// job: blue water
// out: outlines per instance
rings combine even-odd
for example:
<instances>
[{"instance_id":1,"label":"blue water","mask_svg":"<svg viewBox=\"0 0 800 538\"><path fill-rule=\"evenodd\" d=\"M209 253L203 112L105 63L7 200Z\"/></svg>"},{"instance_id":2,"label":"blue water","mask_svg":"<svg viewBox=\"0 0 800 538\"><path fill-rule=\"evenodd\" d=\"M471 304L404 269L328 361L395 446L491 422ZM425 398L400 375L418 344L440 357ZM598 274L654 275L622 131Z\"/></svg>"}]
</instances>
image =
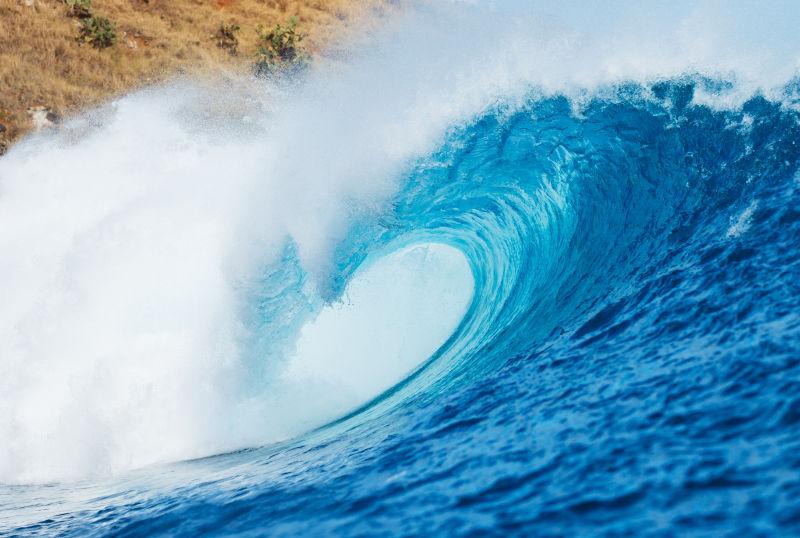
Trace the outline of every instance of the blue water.
<instances>
[{"instance_id":1,"label":"blue water","mask_svg":"<svg viewBox=\"0 0 800 538\"><path fill-rule=\"evenodd\" d=\"M523 105L501 105L466 125L453 126L440 149L413 164L389 210L357 225L336 250L337 269L329 291L335 297L367 254L390 242L436 241L455 246L467 255L475 277L474 300L456 332L413 376L344 419L287 442L208 458L147 468L113 478L66 484L0 487L0 534L85 536L308 535L725 535L770 536L800 534L800 114L788 98L779 104L756 95L739 108L719 112L692 102L697 86L710 81L675 80L647 87L631 84L609 88L577 113L564 97L530 98Z\"/></svg>"}]
</instances>

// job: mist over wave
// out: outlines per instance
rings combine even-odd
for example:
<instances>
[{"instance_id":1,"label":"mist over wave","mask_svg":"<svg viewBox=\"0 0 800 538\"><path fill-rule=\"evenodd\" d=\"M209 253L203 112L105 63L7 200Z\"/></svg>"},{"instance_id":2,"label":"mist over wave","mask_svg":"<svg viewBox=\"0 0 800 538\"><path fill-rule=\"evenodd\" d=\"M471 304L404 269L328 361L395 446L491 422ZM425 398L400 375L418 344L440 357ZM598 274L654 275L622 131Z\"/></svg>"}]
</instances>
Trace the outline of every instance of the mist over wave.
<instances>
[{"instance_id":1,"label":"mist over wave","mask_svg":"<svg viewBox=\"0 0 800 538\"><path fill-rule=\"evenodd\" d=\"M635 87L635 108L705 105L717 113L742 114L742 106L755 95L787 112L797 108L796 76L800 67L796 3L772 3L770 9L717 2L678 2L663 6L573 2L554 9L548 2L454 3L413 5L376 35L355 43L347 60L321 60L301 84L289 87L229 76L213 81L179 81L126 96L69 122L60 133L35 135L12 149L0 166L0 483L38 483L104 476L155 463L189 459L288 439L351 412L435 357L445 357L430 369L439 377L485 348L476 341L521 338L513 325L531 311L513 304L528 297L511 275L555 267L546 254L559 251L584 228L569 197L580 174L554 178L502 201L525 208L526 227L551 230L553 239L526 246L525 236L509 237L502 248L488 239L485 251L460 236L438 235L430 222L414 228L422 208L401 206L420 170L453 170L457 163L447 158L469 143L472 127L487 117L546 116L530 103L564 98L564 118L581 118L599 98L622 104L632 95L619 88ZM321 350L303 355L314 343L314 323L337 305L347 305L347 285L364 259L375 261L412 244L429 245L425 259L399 256L387 279L415 272L433 275L424 283L409 281L404 289L415 301L398 313L388 300L371 314L424 344L410 351L399 340L377 354L374 347L348 349L326 368ZM731 237L745 232L758 202L730 223ZM691 84L688 104L681 93L656 86L666 81ZM435 246L443 242L464 252L466 263ZM534 140L545 139L534 123L523 132ZM552 160L573 161L554 144ZM541 283L530 283L524 291L548 291ZM470 199L469 187L448 197ZM390 242L374 230L391 227ZM352 322L362 328L366 318L354 315ZM504 304L516 315L502 319ZM404 216L406 225L385 222ZM471 177L490 174L476 167ZM374 375L362 376L369 361Z\"/></svg>"}]
</instances>

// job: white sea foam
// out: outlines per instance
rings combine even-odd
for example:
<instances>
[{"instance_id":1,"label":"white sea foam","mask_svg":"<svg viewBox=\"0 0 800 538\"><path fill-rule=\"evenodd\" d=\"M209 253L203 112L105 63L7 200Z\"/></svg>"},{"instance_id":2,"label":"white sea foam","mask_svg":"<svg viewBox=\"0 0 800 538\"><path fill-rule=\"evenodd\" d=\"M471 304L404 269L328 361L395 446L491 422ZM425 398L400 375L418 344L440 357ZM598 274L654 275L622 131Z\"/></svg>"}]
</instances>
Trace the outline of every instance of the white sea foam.
<instances>
[{"instance_id":1,"label":"white sea foam","mask_svg":"<svg viewBox=\"0 0 800 538\"><path fill-rule=\"evenodd\" d=\"M758 206L758 200L753 200L748 206L734 217L731 218L731 223L726 233L726 237L731 238L739 237L748 231L751 226L752 217Z\"/></svg>"},{"instance_id":2,"label":"white sea foam","mask_svg":"<svg viewBox=\"0 0 800 538\"><path fill-rule=\"evenodd\" d=\"M500 102L514 105L534 88L580 96L608 83L676 76L696 72L733 77L737 83L729 93L696 97L715 106L734 106L758 90L770 96L799 71L800 55L797 3L662 2L510 2L421 4L387 23L381 33L361 43L348 62L320 62L302 87L288 95L252 81L180 82L134 94L71 122L61 135L39 135L21 143L0 161L0 482L32 482L69 479L117 472L154 462L199 456L282 438L327 418L319 409L347 410L398 379L444 338L461 306L458 297L430 331L401 315L396 327L418 346L412 354L392 346L373 377L364 378L365 362L388 337L384 331L346 328L369 343L341 354L353 360L325 364L326 313L300 332L297 351L280 358L262 392L254 391L244 309L262 267L278 259L286 236L294 239L313 288L324 293L335 244L347 234L351 217L380 213L412 159L435 148L449 128ZM311 406L295 405L306 388L316 399ZM364 318L353 314L348 323L366 324ZM442 282L441 293L456 293Z\"/></svg>"}]
</instances>

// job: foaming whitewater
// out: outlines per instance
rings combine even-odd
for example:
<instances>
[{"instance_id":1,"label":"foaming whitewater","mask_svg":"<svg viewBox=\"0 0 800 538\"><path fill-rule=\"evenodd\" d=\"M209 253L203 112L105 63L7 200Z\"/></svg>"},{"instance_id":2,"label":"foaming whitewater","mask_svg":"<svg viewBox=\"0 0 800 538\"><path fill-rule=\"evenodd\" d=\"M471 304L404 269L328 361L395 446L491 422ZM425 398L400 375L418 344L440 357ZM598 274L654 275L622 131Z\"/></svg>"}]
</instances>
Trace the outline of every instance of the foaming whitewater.
<instances>
[{"instance_id":1,"label":"foaming whitewater","mask_svg":"<svg viewBox=\"0 0 800 538\"><path fill-rule=\"evenodd\" d=\"M508 2L423 3L403 6L375 35L362 37L334 58L321 58L301 80L252 80L229 74L204 80L181 80L131 94L72 120L58 132L33 135L0 160L0 484L0 531L36 534L372 534L388 529L398 534L542 533L727 532L777 533L797 530L798 368L800 113L800 9L790 2L756 6L687 1L654 6L612 2Z\"/></svg>"},{"instance_id":2,"label":"foaming whitewater","mask_svg":"<svg viewBox=\"0 0 800 538\"><path fill-rule=\"evenodd\" d=\"M327 276L316 276L331 239L338 236L345 202L352 211L370 214L389 181L388 171L356 192L352 177L327 158L311 170L303 155L305 133L270 132L250 117L220 118L207 89L182 84L125 98L88 119L79 120L60 138L31 140L3 162L2 224L3 274L3 438L2 477L13 482L71 479L89 474L114 472L150 463L207 455L286 437L330 413L331 402L319 392L309 411L275 401L275 394L291 390L275 380L288 360L298 329L322 309ZM252 88L238 82L231 97L246 113L259 114L259 107L248 104ZM331 357L343 376L357 375L364 357ZM326 146L318 140L318 153L349 151L349 143L332 134ZM455 300L456 324L465 307L447 294L422 297L419 309L433 296L445 305ZM394 371L409 359L377 355L369 358ZM388 298L372 307L375 316L403 305ZM328 398L340 402L342 390L331 379ZM463 270L439 277L464 285ZM427 334L438 330L423 327L415 339L424 342ZM411 280L401 291L416 298ZM354 346L348 353L382 351ZM421 264L421 279L436 269ZM324 392L325 379L314 379L314 387ZM433 319L433 327L454 323ZM282 121L274 115L260 121ZM309 391L293 384L291 391Z\"/></svg>"}]
</instances>

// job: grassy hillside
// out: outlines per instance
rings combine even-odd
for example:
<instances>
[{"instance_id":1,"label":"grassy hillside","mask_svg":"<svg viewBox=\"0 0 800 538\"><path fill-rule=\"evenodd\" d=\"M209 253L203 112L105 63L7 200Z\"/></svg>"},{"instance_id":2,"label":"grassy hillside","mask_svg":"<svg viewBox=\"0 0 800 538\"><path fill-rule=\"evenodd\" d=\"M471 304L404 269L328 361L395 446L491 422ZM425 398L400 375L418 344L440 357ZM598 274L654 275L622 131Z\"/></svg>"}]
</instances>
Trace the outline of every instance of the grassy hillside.
<instances>
[{"instance_id":1,"label":"grassy hillside","mask_svg":"<svg viewBox=\"0 0 800 538\"><path fill-rule=\"evenodd\" d=\"M98 48L78 37L87 14L69 5L69 0L0 0L0 123L7 129L0 133L0 146L9 144L35 126L29 111L30 107L45 107L60 115L68 115L82 108L143 84L149 84L178 73L208 70L223 65L248 69L258 48L257 26L271 28L296 16L299 31L308 35L303 41L304 48L313 54L329 46L340 34L358 26L365 16L382 12L383 0L93 0L90 8L92 16L109 19L115 28L116 39L114 44L105 48ZM233 34L238 42L235 55L230 41L220 34L221 25L240 27Z\"/></svg>"}]
</instances>

